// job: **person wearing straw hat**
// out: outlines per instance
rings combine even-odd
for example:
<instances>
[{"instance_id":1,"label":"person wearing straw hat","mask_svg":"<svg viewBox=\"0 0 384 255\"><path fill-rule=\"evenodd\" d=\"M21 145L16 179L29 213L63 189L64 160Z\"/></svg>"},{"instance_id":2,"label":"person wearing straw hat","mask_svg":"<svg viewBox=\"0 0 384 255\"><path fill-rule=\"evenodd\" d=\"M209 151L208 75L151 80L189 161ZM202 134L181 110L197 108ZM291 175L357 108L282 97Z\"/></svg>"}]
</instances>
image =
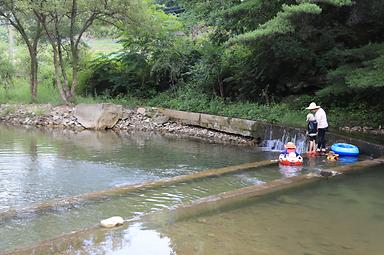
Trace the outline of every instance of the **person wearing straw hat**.
<instances>
[{"instance_id":1,"label":"person wearing straw hat","mask_svg":"<svg viewBox=\"0 0 384 255\"><path fill-rule=\"evenodd\" d=\"M297 157L298 156L300 155L296 150L296 145L292 142L288 142L288 143L284 145L285 150L281 152L283 153L281 154L287 155L291 153L295 153Z\"/></svg>"},{"instance_id":2,"label":"person wearing straw hat","mask_svg":"<svg viewBox=\"0 0 384 255\"><path fill-rule=\"evenodd\" d=\"M311 111L311 112L315 114L315 118L317 122L317 130L318 132L317 137L317 141L318 145L317 150L319 152L325 152L326 150L325 132L328 131L328 126L327 117L325 111L319 106L314 102L312 102L306 109Z\"/></svg>"}]
</instances>

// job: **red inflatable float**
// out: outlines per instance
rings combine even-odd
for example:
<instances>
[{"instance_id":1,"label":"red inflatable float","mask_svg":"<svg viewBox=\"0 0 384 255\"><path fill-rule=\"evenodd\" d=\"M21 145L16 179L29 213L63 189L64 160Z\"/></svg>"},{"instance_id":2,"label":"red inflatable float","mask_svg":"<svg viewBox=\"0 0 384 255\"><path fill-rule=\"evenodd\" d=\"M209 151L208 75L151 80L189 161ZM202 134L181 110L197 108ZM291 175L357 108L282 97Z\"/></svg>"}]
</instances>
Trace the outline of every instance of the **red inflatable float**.
<instances>
[{"instance_id":1,"label":"red inflatable float","mask_svg":"<svg viewBox=\"0 0 384 255\"><path fill-rule=\"evenodd\" d=\"M297 153L295 144L291 142L288 142L285 146L286 150L281 154L280 153L279 160L280 164L290 166L300 166L303 164L303 160L302 156Z\"/></svg>"}]
</instances>

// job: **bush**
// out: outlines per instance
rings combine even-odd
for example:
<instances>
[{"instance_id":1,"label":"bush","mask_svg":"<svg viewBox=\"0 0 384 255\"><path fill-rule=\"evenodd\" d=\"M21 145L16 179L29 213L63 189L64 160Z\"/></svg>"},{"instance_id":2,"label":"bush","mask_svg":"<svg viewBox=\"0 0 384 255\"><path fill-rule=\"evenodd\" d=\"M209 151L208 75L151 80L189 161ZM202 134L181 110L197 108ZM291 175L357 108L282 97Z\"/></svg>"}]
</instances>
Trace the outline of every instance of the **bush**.
<instances>
[{"instance_id":1,"label":"bush","mask_svg":"<svg viewBox=\"0 0 384 255\"><path fill-rule=\"evenodd\" d=\"M6 50L6 45L4 44L0 41L0 85L6 87L11 85L15 74L15 69L8 56Z\"/></svg>"},{"instance_id":2,"label":"bush","mask_svg":"<svg viewBox=\"0 0 384 255\"><path fill-rule=\"evenodd\" d=\"M329 113L330 125L335 127L352 126L367 126L376 128L380 126L384 126L384 113L380 107L381 106L372 107L374 106L369 106L362 104L357 104L353 105L349 105L348 107L337 107L329 109Z\"/></svg>"},{"instance_id":3,"label":"bush","mask_svg":"<svg viewBox=\"0 0 384 255\"><path fill-rule=\"evenodd\" d=\"M197 87L189 85L162 93L146 101L145 103L151 106L169 108L186 111L198 112L224 116L238 118L267 121L269 122L304 127L305 125L305 113L303 110L299 111L293 110L286 104L276 104L266 105L250 102L233 102L217 97L210 98L205 94L200 91Z\"/></svg>"},{"instance_id":4,"label":"bush","mask_svg":"<svg viewBox=\"0 0 384 255\"><path fill-rule=\"evenodd\" d=\"M135 53L124 53L118 56L108 55L101 56L92 61L89 67L90 71L83 72L81 73L80 92L84 95L90 95L96 97L102 95L114 97L121 96L129 94L133 94L140 97L147 97L153 95L153 82L150 78L150 67L143 55Z\"/></svg>"}]
</instances>

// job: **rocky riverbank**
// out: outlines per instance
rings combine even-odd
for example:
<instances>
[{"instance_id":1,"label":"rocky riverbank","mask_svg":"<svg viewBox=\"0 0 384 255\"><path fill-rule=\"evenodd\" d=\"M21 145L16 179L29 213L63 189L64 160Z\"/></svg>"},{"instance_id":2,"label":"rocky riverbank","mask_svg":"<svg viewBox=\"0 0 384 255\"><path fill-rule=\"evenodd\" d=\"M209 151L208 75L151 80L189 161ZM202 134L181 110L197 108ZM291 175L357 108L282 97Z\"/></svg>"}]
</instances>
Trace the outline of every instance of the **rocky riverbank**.
<instances>
[{"instance_id":1,"label":"rocky riverbank","mask_svg":"<svg viewBox=\"0 0 384 255\"><path fill-rule=\"evenodd\" d=\"M201 139L210 142L249 145L254 145L254 139L220 132L170 121L170 119L152 108L130 108L122 107L122 116L117 122L112 129L119 132L125 132L144 131L162 133L160 134L182 137L187 137ZM10 125L41 128L54 128L69 129L77 131L85 130L85 128L78 120L75 113L75 107L66 105L56 106L48 104L30 105L6 105L4 104L0 106L0 122Z\"/></svg>"},{"instance_id":2,"label":"rocky riverbank","mask_svg":"<svg viewBox=\"0 0 384 255\"><path fill-rule=\"evenodd\" d=\"M339 128L341 131L349 133L361 133L373 135L379 135L384 136L384 127L380 126L378 127L380 128L376 129L372 127L363 126L359 126L347 127L348 126Z\"/></svg>"},{"instance_id":3,"label":"rocky riverbank","mask_svg":"<svg viewBox=\"0 0 384 255\"><path fill-rule=\"evenodd\" d=\"M117 122L113 124L113 130L120 132L125 132L130 133L135 131L154 132L169 136L195 138L211 142L237 144L252 145L261 143L259 138L255 139L241 135L232 135L230 131L224 130L225 132L216 131L211 129L189 125L179 122L170 120L167 114L164 115L161 111L154 108L131 108L118 106L120 112ZM11 125L19 126L43 128L58 128L79 131L86 129L81 123L76 115L76 107L64 105L56 106L48 104L19 105L4 104L0 106L0 123ZM341 127L340 130L349 133L375 135L380 137L384 136L384 128L375 129L367 127ZM208 118L206 121L211 121L215 127L215 116L204 115L200 121L209 117L213 118L212 120ZM92 114L86 109L84 112L85 117ZM207 123L205 123L205 127L210 127Z\"/></svg>"}]
</instances>

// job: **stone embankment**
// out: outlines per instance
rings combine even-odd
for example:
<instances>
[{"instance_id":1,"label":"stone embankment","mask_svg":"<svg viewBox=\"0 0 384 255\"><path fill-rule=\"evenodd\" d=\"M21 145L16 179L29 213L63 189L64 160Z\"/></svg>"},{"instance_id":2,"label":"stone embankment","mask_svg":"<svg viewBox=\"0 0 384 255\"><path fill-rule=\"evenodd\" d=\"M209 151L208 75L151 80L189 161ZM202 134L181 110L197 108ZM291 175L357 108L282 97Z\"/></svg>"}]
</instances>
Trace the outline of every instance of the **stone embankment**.
<instances>
[{"instance_id":1,"label":"stone embankment","mask_svg":"<svg viewBox=\"0 0 384 255\"><path fill-rule=\"evenodd\" d=\"M107 119L117 119L112 129L119 132L124 131L124 132L143 131L154 132L172 136L196 138L211 142L250 145L254 144L254 140L251 138L215 131L204 128L192 126L173 121L153 108L130 108L118 106L118 111L122 111L117 114L113 113L113 117L103 114L106 112L114 112L108 107L113 105L105 104L101 107L100 105L93 105L97 110L106 108L102 115L91 111L93 110L88 108L86 111L78 106L68 106L66 105L56 106L48 104L30 105L8 105L4 104L0 106L0 122L4 124L27 127L48 128L59 128L80 131L92 126L89 121L85 124L84 120L87 116L87 112L99 121L103 121ZM96 123L94 127L103 127L109 125L102 123ZM82 105L86 108L90 105Z\"/></svg>"},{"instance_id":2,"label":"stone embankment","mask_svg":"<svg viewBox=\"0 0 384 255\"><path fill-rule=\"evenodd\" d=\"M379 127L378 129L372 128L374 127L363 126L359 126L347 127L348 126L339 128L341 131L349 133L362 133L375 135L379 135L384 136L384 127L380 126Z\"/></svg>"}]
</instances>

